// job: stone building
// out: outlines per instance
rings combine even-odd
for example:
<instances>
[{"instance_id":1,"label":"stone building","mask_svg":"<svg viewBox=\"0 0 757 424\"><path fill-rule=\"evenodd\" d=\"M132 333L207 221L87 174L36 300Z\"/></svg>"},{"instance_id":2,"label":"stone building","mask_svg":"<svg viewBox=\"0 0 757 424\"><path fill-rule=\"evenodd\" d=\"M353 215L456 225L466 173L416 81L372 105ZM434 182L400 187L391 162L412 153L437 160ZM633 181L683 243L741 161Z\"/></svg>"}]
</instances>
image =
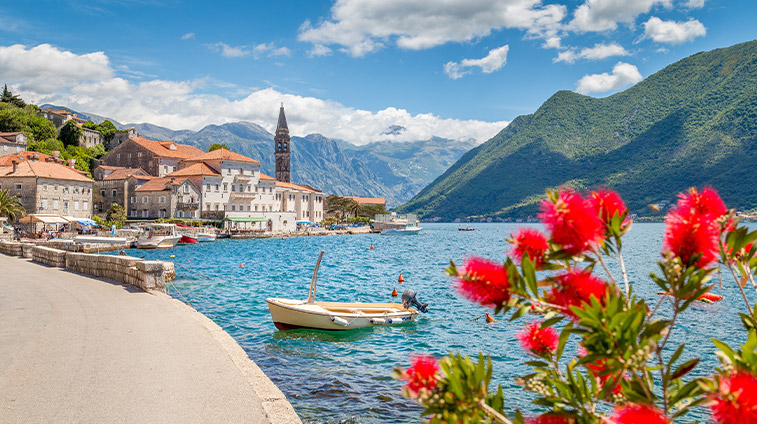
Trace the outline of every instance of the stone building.
<instances>
[{"instance_id":1,"label":"stone building","mask_svg":"<svg viewBox=\"0 0 757 424\"><path fill-rule=\"evenodd\" d=\"M141 168L150 175L162 177L177 170L180 162L203 154L202 150L192 146L176 143L172 141L158 141L150 140L140 136L136 138L130 138L116 147L101 158L101 165L114 166L128 168Z\"/></svg>"},{"instance_id":2,"label":"stone building","mask_svg":"<svg viewBox=\"0 0 757 424\"><path fill-rule=\"evenodd\" d=\"M161 177L153 178L135 189L129 208L128 217L133 219L138 218L146 219L171 218L200 219L200 205L201 193L199 188L188 178Z\"/></svg>"},{"instance_id":3,"label":"stone building","mask_svg":"<svg viewBox=\"0 0 757 424\"><path fill-rule=\"evenodd\" d=\"M21 132L0 132L0 155L5 155L22 152L27 150L27 136Z\"/></svg>"},{"instance_id":4,"label":"stone building","mask_svg":"<svg viewBox=\"0 0 757 424\"><path fill-rule=\"evenodd\" d=\"M86 121L80 118L71 112L64 109L57 110L55 109L43 109L37 114L52 122L58 131L69 121L73 119L82 130L82 135L79 139L78 144L79 146L91 148L98 144L103 144L106 150L110 150L119 145L130 138L139 138L138 132L133 128L118 130L116 132L110 140L105 140L97 130L86 128L82 126Z\"/></svg>"},{"instance_id":5,"label":"stone building","mask_svg":"<svg viewBox=\"0 0 757 424\"><path fill-rule=\"evenodd\" d=\"M50 160L45 162L33 160L26 160L21 162L13 161L11 165L0 167L0 189L8 189L10 193L18 196L21 203L28 214L38 213L71 216L75 218L85 218L90 219L92 215L92 200L94 181L83 175L73 168L73 161L69 167Z\"/></svg>"},{"instance_id":6,"label":"stone building","mask_svg":"<svg viewBox=\"0 0 757 424\"><path fill-rule=\"evenodd\" d=\"M140 168L134 169L103 166L99 166L93 173L95 177L95 189L98 194L94 203L94 213L104 215L110 208L113 203L121 205L127 213L131 209L131 204L130 200L134 197L134 191L139 187L155 177L150 176Z\"/></svg>"}]
</instances>

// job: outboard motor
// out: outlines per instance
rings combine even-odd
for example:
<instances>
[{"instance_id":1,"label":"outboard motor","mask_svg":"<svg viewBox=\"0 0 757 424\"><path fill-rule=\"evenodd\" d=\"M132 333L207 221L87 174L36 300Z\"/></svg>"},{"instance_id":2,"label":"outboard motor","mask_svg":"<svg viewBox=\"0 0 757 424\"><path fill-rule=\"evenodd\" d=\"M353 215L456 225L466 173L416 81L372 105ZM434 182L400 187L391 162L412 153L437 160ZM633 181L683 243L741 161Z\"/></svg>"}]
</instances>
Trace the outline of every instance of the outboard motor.
<instances>
[{"instance_id":1,"label":"outboard motor","mask_svg":"<svg viewBox=\"0 0 757 424\"><path fill-rule=\"evenodd\" d=\"M414 291L410 289L406 289L403 293L401 298L403 305L407 308L410 306L412 306L425 314L428 310L428 303L422 303L417 300L416 295Z\"/></svg>"}]
</instances>

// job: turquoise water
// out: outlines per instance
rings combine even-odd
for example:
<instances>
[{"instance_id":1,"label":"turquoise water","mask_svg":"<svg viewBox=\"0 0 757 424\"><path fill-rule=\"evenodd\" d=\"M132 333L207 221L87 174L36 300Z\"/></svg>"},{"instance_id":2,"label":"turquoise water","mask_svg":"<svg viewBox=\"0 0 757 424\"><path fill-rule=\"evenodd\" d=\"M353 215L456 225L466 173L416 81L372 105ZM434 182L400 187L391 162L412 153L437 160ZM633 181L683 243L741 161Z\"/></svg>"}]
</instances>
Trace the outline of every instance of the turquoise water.
<instances>
[{"instance_id":1,"label":"turquoise water","mask_svg":"<svg viewBox=\"0 0 757 424\"><path fill-rule=\"evenodd\" d=\"M451 351L474 355L481 351L491 356L495 367L494 380L506 388L506 401L511 407L533 412L529 394L512 385L513 377L526 373L525 357L513 335L526 321L485 323L483 319L473 320L489 310L460 298L451 287L452 281L442 273L450 259L461 264L463 257L472 254L502 260L509 247L504 238L519 226L512 224L473 224L477 231L459 232L456 224L426 224L420 236L391 237L376 235L305 237L282 239L224 240L161 251L129 251L133 255L176 262L177 279L168 293L189 303L225 329L285 394L305 423L373 423L420 422L418 407L400 395L401 383L388 377L396 364L407 368L410 353L431 353L438 357ZM307 298L309 283L319 250L326 250L319 274L317 300L389 302L394 286L401 293L406 287L417 291L419 300L430 303L429 312L416 323L336 333L311 330L277 331L270 318L265 297ZM736 314L745 309L736 286L728 279L722 288L714 291L727 297L723 302L695 307L686 312L673 334L671 342L687 342L689 357L704 356L704 361L695 371L708 376L716 364L711 336L733 343L743 342L744 333ZM662 243L663 224L636 224L624 241L624 255L635 292L653 303L658 299L656 287L647 276L655 269ZM611 270L619 278L619 266L611 262ZM402 286L396 282L400 271L406 280ZM754 291L747 291L754 302Z\"/></svg>"}]
</instances>

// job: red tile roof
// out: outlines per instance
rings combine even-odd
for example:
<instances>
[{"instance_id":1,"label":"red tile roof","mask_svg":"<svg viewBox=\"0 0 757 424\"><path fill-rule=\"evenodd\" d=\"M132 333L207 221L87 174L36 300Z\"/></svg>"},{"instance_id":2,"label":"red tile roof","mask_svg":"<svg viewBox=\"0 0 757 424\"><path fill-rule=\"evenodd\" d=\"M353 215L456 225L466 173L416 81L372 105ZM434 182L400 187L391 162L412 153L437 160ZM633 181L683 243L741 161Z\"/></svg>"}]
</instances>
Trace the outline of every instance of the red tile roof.
<instances>
[{"instance_id":1,"label":"red tile roof","mask_svg":"<svg viewBox=\"0 0 757 424\"><path fill-rule=\"evenodd\" d=\"M37 152L23 151L21 152L15 153L7 155L0 157L0 166L8 166L12 165L12 161L16 160L20 162L26 160L34 160L36 155L36 159L43 162L52 156Z\"/></svg>"},{"instance_id":2,"label":"red tile roof","mask_svg":"<svg viewBox=\"0 0 757 424\"><path fill-rule=\"evenodd\" d=\"M187 178L160 177L161 178L153 178L148 181L136 189L135 188L135 192L140 192L159 191L170 190L172 185L178 185L183 183Z\"/></svg>"},{"instance_id":3,"label":"red tile roof","mask_svg":"<svg viewBox=\"0 0 757 424\"><path fill-rule=\"evenodd\" d=\"M187 159L186 161L191 162L196 162L208 160L229 160L243 162L248 162L253 163L260 164L260 162L237 153L228 150L224 148L213 150L213 151L200 154Z\"/></svg>"},{"instance_id":4,"label":"red tile roof","mask_svg":"<svg viewBox=\"0 0 757 424\"><path fill-rule=\"evenodd\" d=\"M141 136L133 139L130 139L160 157L164 157L182 159L187 159L191 157L195 157L202 154L202 150L192 146L176 143L172 141L158 141L150 140ZM175 146L175 150L170 149L172 145Z\"/></svg>"},{"instance_id":5,"label":"red tile roof","mask_svg":"<svg viewBox=\"0 0 757 424\"><path fill-rule=\"evenodd\" d=\"M272 177L262 173L260 173L260 180L266 180L275 181L275 178Z\"/></svg>"},{"instance_id":6,"label":"red tile roof","mask_svg":"<svg viewBox=\"0 0 757 424\"><path fill-rule=\"evenodd\" d=\"M220 176L222 175L211 167L204 163L200 162L201 163L196 163L181 169L173 172L166 176L172 177L185 176L190 176L209 175Z\"/></svg>"},{"instance_id":7,"label":"red tile roof","mask_svg":"<svg viewBox=\"0 0 757 424\"><path fill-rule=\"evenodd\" d=\"M54 179L85 182L93 182L93 180L85 176L80 174L80 171L72 169L67 166L55 163L32 161L28 160L20 163L17 166L16 172L12 172L12 166L9 171L3 176L8 177L40 177Z\"/></svg>"},{"instance_id":8,"label":"red tile roof","mask_svg":"<svg viewBox=\"0 0 757 424\"><path fill-rule=\"evenodd\" d=\"M321 193L321 191L306 185L300 185L292 183L288 183L284 182L276 181L276 186L281 187L304 191L312 192L317 193Z\"/></svg>"},{"instance_id":9,"label":"red tile roof","mask_svg":"<svg viewBox=\"0 0 757 424\"><path fill-rule=\"evenodd\" d=\"M117 168L110 173L107 177L103 178L104 181L113 180L123 180L127 178L132 175L143 177L146 176L150 176L140 168Z\"/></svg>"}]
</instances>

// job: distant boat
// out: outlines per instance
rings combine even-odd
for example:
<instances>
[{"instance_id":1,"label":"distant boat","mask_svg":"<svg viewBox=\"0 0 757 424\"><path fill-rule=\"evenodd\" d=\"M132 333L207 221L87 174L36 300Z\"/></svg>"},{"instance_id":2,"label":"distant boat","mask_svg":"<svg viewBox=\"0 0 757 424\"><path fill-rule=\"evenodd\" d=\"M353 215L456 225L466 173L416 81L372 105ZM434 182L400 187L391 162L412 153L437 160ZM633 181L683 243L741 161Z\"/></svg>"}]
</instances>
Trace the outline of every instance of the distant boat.
<instances>
[{"instance_id":1,"label":"distant boat","mask_svg":"<svg viewBox=\"0 0 757 424\"><path fill-rule=\"evenodd\" d=\"M458 231L475 231L475 229L473 228L467 227L469 228L458 228Z\"/></svg>"},{"instance_id":2,"label":"distant boat","mask_svg":"<svg viewBox=\"0 0 757 424\"><path fill-rule=\"evenodd\" d=\"M388 228L381 231L381 235L415 235L419 233L423 228L416 226L409 226L409 225L403 228Z\"/></svg>"},{"instance_id":3,"label":"distant boat","mask_svg":"<svg viewBox=\"0 0 757 424\"><path fill-rule=\"evenodd\" d=\"M167 248L174 247L182 237L176 233L176 226L173 224L166 224L156 223L146 226L146 231L137 240L137 247L143 249Z\"/></svg>"},{"instance_id":4,"label":"distant boat","mask_svg":"<svg viewBox=\"0 0 757 424\"><path fill-rule=\"evenodd\" d=\"M216 234L210 233L198 233L197 236L197 241L200 242L212 242L216 240L217 238Z\"/></svg>"},{"instance_id":5,"label":"distant boat","mask_svg":"<svg viewBox=\"0 0 757 424\"><path fill-rule=\"evenodd\" d=\"M185 244L196 244L198 241L198 237L193 236L188 234L182 234L180 239L177 244L187 245Z\"/></svg>"},{"instance_id":6,"label":"distant boat","mask_svg":"<svg viewBox=\"0 0 757 424\"><path fill-rule=\"evenodd\" d=\"M266 298L275 327L280 330L287 330L299 328L340 331L368 327L399 324L417 319L419 311L426 313L428 304L423 304L417 301L415 294L412 290L406 290L402 296L403 304L391 303L333 302L315 302L317 274L324 251L321 251L312 276L308 300L298 300L279 298Z\"/></svg>"}]
</instances>

